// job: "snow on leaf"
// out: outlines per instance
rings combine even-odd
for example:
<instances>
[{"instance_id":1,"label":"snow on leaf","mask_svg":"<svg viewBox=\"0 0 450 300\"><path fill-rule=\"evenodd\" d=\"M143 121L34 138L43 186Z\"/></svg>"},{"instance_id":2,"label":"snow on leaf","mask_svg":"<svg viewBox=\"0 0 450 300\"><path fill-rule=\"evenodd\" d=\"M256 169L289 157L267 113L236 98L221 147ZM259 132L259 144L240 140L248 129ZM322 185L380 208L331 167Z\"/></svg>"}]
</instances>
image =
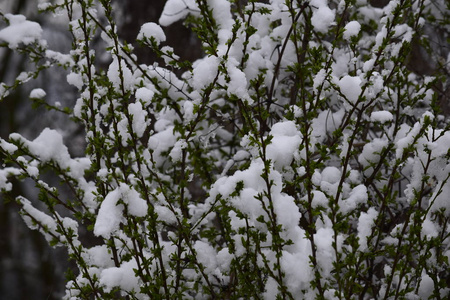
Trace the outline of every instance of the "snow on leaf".
<instances>
[{"instance_id":1,"label":"snow on leaf","mask_svg":"<svg viewBox=\"0 0 450 300\"><path fill-rule=\"evenodd\" d=\"M378 212L372 207L371 206L367 212L368 213L362 212L358 220L358 224L357 228L359 241L359 250L365 252L363 251L367 251L367 237L370 236L370 235L372 231L372 227L375 226L375 221L378 215Z\"/></svg>"},{"instance_id":2,"label":"snow on leaf","mask_svg":"<svg viewBox=\"0 0 450 300\"><path fill-rule=\"evenodd\" d=\"M311 19L311 22L315 30L319 32L326 33L329 29L335 19L335 10L329 8L326 0L313 0L309 3L313 8L313 15Z\"/></svg>"},{"instance_id":3,"label":"snow on leaf","mask_svg":"<svg viewBox=\"0 0 450 300\"><path fill-rule=\"evenodd\" d=\"M295 123L291 121L287 121L283 122L280 122L273 125L270 133L272 137L271 143L267 147L267 157L273 161L275 169L281 171L283 167L287 166L291 163L295 153L298 148L301 141L301 134L297 129Z\"/></svg>"},{"instance_id":4,"label":"snow on leaf","mask_svg":"<svg viewBox=\"0 0 450 300\"><path fill-rule=\"evenodd\" d=\"M339 80L339 86L340 90L345 97L352 103L356 103L357 102L362 90L360 85L361 83L361 79L357 76L351 76L347 75L345 76Z\"/></svg>"},{"instance_id":5,"label":"snow on leaf","mask_svg":"<svg viewBox=\"0 0 450 300\"><path fill-rule=\"evenodd\" d=\"M36 41L40 41L41 45L45 45L45 41L41 39L42 33L43 31L41 27L37 22L27 21L25 16L19 15L5 14L6 20L7 18L10 24L5 28L0 31L0 39L8 43L9 48L16 49L20 43L28 45Z\"/></svg>"},{"instance_id":6,"label":"snow on leaf","mask_svg":"<svg viewBox=\"0 0 450 300\"><path fill-rule=\"evenodd\" d=\"M350 22L346 24L344 33L343 35L344 39L349 40L354 36L357 36L361 28L361 26L358 21L350 21Z\"/></svg>"},{"instance_id":7,"label":"snow on leaf","mask_svg":"<svg viewBox=\"0 0 450 300\"><path fill-rule=\"evenodd\" d=\"M120 91L122 86L127 91L133 87L134 81L133 75L131 71L127 66L124 60L120 59L120 67L119 64L119 60L116 58L114 58L108 69L107 75L109 80L117 91Z\"/></svg>"},{"instance_id":8,"label":"snow on leaf","mask_svg":"<svg viewBox=\"0 0 450 300\"><path fill-rule=\"evenodd\" d=\"M198 62L194 65L192 84L195 89L200 91L212 83L217 74L219 63L219 59L214 56L209 56Z\"/></svg>"},{"instance_id":9,"label":"snow on leaf","mask_svg":"<svg viewBox=\"0 0 450 300\"><path fill-rule=\"evenodd\" d=\"M149 39L153 38L158 46L161 42L166 42L166 37L163 30L158 24L151 22L142 25L139 33L137 37L137 40L142 40Z\"/></svg>"},{"instance_id":10,"label":"snow on leaf","mask_svg":"<svg viewBox=\"0 0 450 300\"><path fill-rule=\"evenodd\" d=\"M101 236L107 239L119 229L120 223L124 221L123 210L124 209L123 204L116 203L121 199L121 194L119 190L115 189L106 196L101 205L98 213L94 228L94 234L97 236Z\"/></svg>"},{"instance_id":11,"label":"snow on leaf","mask_svg":"<svg viewBox=\"0 0 450 300\"><path fill-rule=\"evenodd\" d=\"M168 26L176 22L185 18L189 14L197 14L199 11L199 9L195 1L196 0L168 0L165 5L163 11L159 20L159 23L163 26Z\"/></svg>"},{"instance_id":12,"label":"snow on leaf","mask_svg":"<svg viewBox=\"0 0 450 300\"><path fill-rule=\"evenodd\" d=\"M140 291L140 285L139 278L135 274L135 270L139 269L136 262L134 259L130 261L122 263L120 267L113 267L105 269L101 272L100 279L100 284L106 287L106 291L111 291L115 287L120 287L122 290L130 292L136 292Z\"/></svg>"},{"instance_id":13,"label":"snow on leaf","mask_svg":"<svg viewBox=\"0 0 450 300\"><path fill-rule=\"evenodd\" d=\"M30 93L30 98L34 98L41 99L45 97L46 96L46 92L43 89L39 88L35 88L37 89L33 89Z\"/></svg>"}]
</instances>

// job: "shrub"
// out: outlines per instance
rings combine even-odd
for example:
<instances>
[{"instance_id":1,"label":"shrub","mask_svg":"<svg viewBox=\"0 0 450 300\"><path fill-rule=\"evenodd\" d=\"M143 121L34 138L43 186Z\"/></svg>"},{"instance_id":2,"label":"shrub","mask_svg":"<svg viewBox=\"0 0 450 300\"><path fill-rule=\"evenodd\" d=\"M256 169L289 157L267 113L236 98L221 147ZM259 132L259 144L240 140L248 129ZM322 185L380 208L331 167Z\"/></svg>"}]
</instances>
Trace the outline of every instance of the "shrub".
<instances>
[{"instance_id":1,"label":"shrub","mask_svg":"<svg viewBox=\"0 0 450 300\"><path fill-rule=\"evenodd\" d=\"M7 24L0 32L3 45L29 55L36 68L19 76L13 85L0 85L3 96L44 69L62 67L68 71L67 82L79 90L75 105L66 109L45 101L45 91L33 90L30 96L35 102L69 115L85 129L86 148L84 157L73 158L64 143L63 131L46 128L33 141L15 133L0 143L4 166L0 171L0 187L6 196L12 188L11 178L31 179L39 191L33 199L17 198L24 221L31 229L40 230L52 247L64 246L77 268L68 272L65 299L158 299L445 299L450 293L449 279L450 137L448 121L439 114L438 93L433 90L442 79L437 71L434 77L418 75L406 68L413 47L425 48L424 24L448 25L448 11L435 9L435 3L419 0L393 0L383 8L374 8L365 1L287 1L168 0L159 24L144 23L136 39L163 59L152 65L139 64L132 45L120 39L110 1L65 1L60 4L39 4L46 14L66 12L73 43L69 54L49 50L39 25L19 15L2 15ZM183 62L166 42L163 27L182 19L197 35L203 45L204 59ZM50 184L47 174L57 174L62 185ZM108 67L98 61L109 54Z\"/></svg>"}]
</instances>

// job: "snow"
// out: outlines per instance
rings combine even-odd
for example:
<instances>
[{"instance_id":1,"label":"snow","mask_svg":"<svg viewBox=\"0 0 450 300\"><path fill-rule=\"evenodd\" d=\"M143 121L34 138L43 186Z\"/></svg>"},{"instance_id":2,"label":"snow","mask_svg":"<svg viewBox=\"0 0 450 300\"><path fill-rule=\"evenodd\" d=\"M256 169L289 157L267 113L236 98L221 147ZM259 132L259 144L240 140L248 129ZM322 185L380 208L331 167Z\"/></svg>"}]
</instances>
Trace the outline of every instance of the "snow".
<instances>
[{"instance_id":1,"label":"snow","mask_svg":"<svg viewBox=\"0 0 450 300\"><path fill-rule=\"evenodd\" d=\"M227 65L228 74L230 78L227 89L227 93L230 95L232 94L243 100L250 100L247 90L247 81L245 73L238 69L236 66L238 63L230 58Z\"/></svg>"},{"instance_id":2,"label":"snow","mask_svg":"<svg viewBox=\"0 0 450 300\"><path fill-rule=\"evenodd\" d=\"M375 221L378 216L378 212L372 207L370 207L367 212L362 212L358 220L358 225L357 227L359 243L359 250L363 252L367 251L368 247L367 242L367 237L371 236L373 226L375 226Z\"/></svg>"},{"instance_id":3,"label":"snow","mask_svg":"<svg viewBox=\"0 0 450 300\"><path fill-rule=\"evenodd\" d=\"M147 113L143 108L141 103L139 102L135 102L137 103L130 103L128 106L128 110L130 114L132 117L132 127L133 131L139 139L140 138L141 138L147 128L147 124L146 119Z\"/></svg>"},{"instance_id":4,"label":"snow","mask_svg":"<svg viewBox=\"0 0 450 300\"><path fill-rule=\"evenodd\" d=\"M341 172L338 168L334 167L325 167L321 174L321 178L322 180L332 184L339 182L341 178Z\"/></svg>"},{"instance_id":5,"label":"snow","mask_svg":"<svg viewBox=\"0 0 450 300\"><path fill-rule=\"evenodd\" d=\"M344 28L345 30L343 34L344 39L349 40L353 37L358 35L360 31L361 27L360 23L357 21L350 21L349 24L348 22Z\"/></svg>"},{"instance_id":6,"label":"snow","mask_svg":"<svg viewBox=\"0 0 450 300\"><path fill-rule=\"evenodd\" d=\"M9 20L9 26L1 30L0 31L0 39L6 42L11 49L16 49L22 42L24 45L28 45L34 42L38 42L42 45L45 45L45 41L42 38L42 33L43 31L41 27L37 22L27 21L25 16L21 15L4 14L5 18Z\"/></svg>"},{"instance_id":7,"label":"snow","mask_svg":"<svg viewBox=\"0 0 450 300\"><path fill-rule=\"evenodd\" d=\"M377 112L372 112L370 116L370 120L373 122L376 122L385 123L393 120L393 114L388 111L375 111Z\"/></svg>"},{"instance_id":8,"label":"snow","mask_svg":"<svg viewBox=\"0 0 450 300\"><path fill-rule=\"evenodd\" d=\"M13 186L11 182L8 182L8 177L11 176L16 176L20 174L21 173L18 169L10 167L8 168L4 168L0 169L0 191L11 191Z\"/></svg>"},{"instance_id":9,"label":"snow","mask_svg":"<svg viewBox=\"0 0 450 300\"><path fill-rule=\"evenodd\" d=\"M361 204L365 203L368 199L368 195L367 188L362 184L360 184L352 189L348 198L341 202L340 206L340 210L344 213L348 213L355 209L359 204Z\"/></svg>"},{"instance_id":10,"label":"snow","mask_svg":"<svg viewBox=\"0 0 450 300\"><path fill-rule=\"evenodd\" d=\"M327 0L313 0L309 2L312 8L313 6L313 15L311 19L311 22L315 30L319 32L326 33L329 29L329 28L333 23L335 19L335 10L330 9L327 4Z\"/></svg>"},{"instance_id":11,"label":"snow","mask_svg":"<svg viewBox=\"0 0 450 300\"><path fill-rule=\"evenodd\" d=\"M5 83L0 83L0 100L9 95L9 92L7 87Z\"/></svg>"},{"instance_id":12,"label":"snow","mask_svg":"<svg viewBox=\"0 0 450 300\"><path fill-rule=\"evenodd\" d=\"M157 213L158 217L158 219L168 224L176 224L177 222L177 217L172 210L165 206L164 206L159 205L155 206L155 212Z\"/></svg>"},{"instance_id":13,"label":"snow","mask_svg":"<svg viewBox=\"0 0 450 300\"><path fill-rule=\"evenodd\" d=\"M135 93L135 95L137 99L142 101L147 104L148 103L150 103L154 95L155 94L153 90L145 87L141 87L143 88L138 88Z\"/></svg>"},{"instance_id":14,"label":"snow","mask_svg":"<svg viewBox=\"0 0 450 300\"><path fill-rule=\"evenodd\" d=\"M311 204L313 208L322 207L327 207L328 205L328 200L325 194L321 191L314 190L313 192L312 190L313 199L312 197L312 202Z\"/></svg>"},{"instance_id":15,"label":"snow","mask_svg":"<svg viewBox=\"0 0 450 300\"><path fill-rule=\"evenodd\" d=\"M357 102L362 90L360 85L361 83L361 79L357 76L351 76L347 75L345 76L339 80L338 84L341 92L346 98L346 99L352 103L356 103Z\"/></svg>"},{"instance_id":16,"label":"snow","mask_svg":"<svg viewBox=\"0 0 450 300\"><path fill-rule=\"evenodd\" d=\"M301 135L298 131L294 122L290 121L275 123L272 128L270 133L273 137L270 144L268 145L266 150L267 154L267 158L271 159L274 165L275 169L280 170L291 163L295 153L297 150L301 141Z\"/></svg>"},{"instance_id":17,"label":"snow","mask_svg":"<svg viewBox=\"0 0 450 300\"><path fill-rule=\"evenodd\" d=\"M97 236L101 236L107 239L109 239L111 235L115 233L119 228L120 223L124 221L123 212L124 208L122 204L117 204L121 196L120 191L116 189L109 193L105 198L101 204L100 211L99 209L94 229L94 234Z\"/></svg>"},{"instance_id":18,"label":"snow","mask_svg":"<svg viewBox=\"0 0 450 300\"><path fill-rule=\"evenodd\" d=\"M157 45L158 45L162 42L166 42L166 37L163 30L158 24L151 22L142 25L139 33L137 37L137 40L143 40L147 39L151 40L153 38Z\"/></svg>"},{"instance_id":19,"label":"snow","mask_svg":"<svg viewBox=\"0 0 450 300\"><path fill-rule=\"evenodd\" d=\"M214 56L210 56L201 60L194 65L192 84L194 88L199 91L203 89L209 85L214 79L217 75L219 63L219 59Z\"/></svg>"},{"instance_id":20,"label":"snow","mask_svg":"<svg viewBox=\"0 0 450 300\"><path fill-rule=\"evenodd\" d=\"M371 165L371 164L375 164L379 162L380 158L380 155L383 149L387 147L389 143L387 139L374 138L371 142L365 144L361 153L358 158L358 160L361 164L363 167L367 167Z\"/></svg>"},{"instance_id":21,"label":"snow","mask_svg":"<svg viewBox=\"0 0 450 300\"><path fill-rule=\"evenodd\" d=\"M106 286L106 291L111 291L115 287L119 287L125 291L130 292L139 292L140 290L139 277L135 276L135 270L139 269L136 262L133 258L131 261L122 263L120 267L113 267L105 269L101 272L100 279L100 285Z\"/></svg>"},{"instance_id":22,"label":"snow","mask_svg":"<svg viewBox=\"0 0 450 300\"><path fill-rule=\"evenodd\" d=\"M109 251L108 247L105 245L98 245L85 250L85 252L81 254L86 263L100 268L106 268L113 267L114 264L110 254Z\"/></svg>"},{"instance_id":23,"label":"snow","mask_svg":"<svg viewBox=\"0 0 450 300\"><path fill-rule=\"evenodd\" d=\"M0 138L0 148L1 148L10 154L14 153L18 148L17 146L4 140L5 139Z\"/></svg>"},{"instance_id":24,"label":"snow","mask_svg":"<svg viewBox=\"0 0 450 300\"><path fill-rule=\"evenodd\" d=\"M117 188L107 194L107 195L101 204L94 227L94 234L97 236L101 236L108 239L112 235L119 229L120 223L124 222L125 218L123 214L124 209L124 205L118 202L120 199L124 202L127 208L128 214L138 217L144 217L147 213L148 206L145 200L142 199L137 191L129 187L128 185L121 183Z\"/></svg>"},{"instance_id":25,"label":"snow","mask_svg":"<svg viewBox=\"0 0 450 300\"><path fill-rule=\"evenodd\" d=\"M375 59L373 58L371 59L370 59L365 62L364 62L363 66L363 70L364 72L368 72L373 69L373 66L375 62Z\"/></svg>"},{"instance_id":26,"label":"snow","mask_svg":"<svg viewBox=\"0 0 450 300\"><path fill-rule=\"evenodd\" d=\"M84 84L83 81L81 74L73 72L71 72L67 75L66 79L68 83L74 86L79 90L81 90Z\"/></svg>"},{"instance_id":27,"label":"snow","mask_svg":"<svg viewBox=\"0 0 450 300\"><path fill-rule=\"evenodd\" d=\"M19 196L18 201L22 206L22 211L26 213L22 215L25 222L30 229L39 229L44 235L47 241L52 241L54 236L60 236L57 232L58 227L55 220L53 218L39 210L34 207L29 200Z\"/></svg>"},{"instance_id":28,"label":"snow","mask_svg":"<svg viewBox=\"0 0 450 300\"><path fill-rule=\"evenodd\" d=\"M31 142L27 141L25 144L31 152L40 158L42 162L47 162L53 160L59 163L62 167L67 167L70 160L70 155L69 155L67 147L64 145L62 135L58 131L47 128L45 128L36 139Z\"/></svg>"},{"instance_id":29,"label":"snow","mask_svg":"<svg viewBox=\"0 0 450 300\"><path fill-rule=\"evenodd\" d=\"M33 89L30 93L30 96L28 97L32 98L41 99L45 97L46 96L46 92L43 89L39 88L35 88L37 89Z\"/></svg>"},{"instance_id":30,"label":"snow","mask_svg":"<svg viewBox=\"0 0 450 300\"><path fill-rule=\"evenodd\" d=\"M128 67L123 59L120 59L120 67L119 64L119 60L116 56L110 65L108 69L107 75L109 80L113 85L116 91L121 91L122 85L125 91L131 90L134 84L134 80L133 75L131 71Z\"/></svg>"},{"instance_id":31,"label":"snow","mask_svg":"<svg viewBox=\"0 0 450 300\"><path fill-rule=\"evenodd\" d=\"M400 158L403 154L404 149L413 143L415 136L419 133L420 129L420 124L417 122L404 137L400 138L396 143L396 158ZM406 125L401 128L406 129L407 125L405 124ZM397 136L401 136L401 130Z\"/></svg>"},{"instance_id":32,"label":"snow","mask_svg":"<svg viewBox=\"0 0 450 300\"><path fill-rule=\"evenodd\" d=\"M168 0L165 5L163 11L159 20L159 23L163 26L168 26L176 22L185 18L188 14L192 14L196 15L199 10L195 0Z\"/></svg>"}]
</instances>

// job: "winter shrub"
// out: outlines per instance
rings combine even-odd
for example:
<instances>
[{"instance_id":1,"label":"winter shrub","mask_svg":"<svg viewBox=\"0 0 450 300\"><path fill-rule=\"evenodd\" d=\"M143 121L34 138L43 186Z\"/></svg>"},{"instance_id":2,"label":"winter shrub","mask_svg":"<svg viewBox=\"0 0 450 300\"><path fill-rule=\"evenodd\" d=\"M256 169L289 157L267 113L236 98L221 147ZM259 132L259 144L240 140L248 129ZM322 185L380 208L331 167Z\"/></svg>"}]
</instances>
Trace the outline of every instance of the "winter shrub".
<instances>
[{"instance_id":1,"label":"winter shrub","mask_svg":"<svg viewBox=\"0 0 450 300\"><path fill-rule=\"evenodd\" d=\"M2 14L6 24L0 31L1 45L29 55L36 69L22 75L11 85L1 84L2 96L47 68L62 67L67 70L67 82L79 91L74 107L62 108L45 101L45 91L35 89L29 97L45 106L68 114L85 129L86 148L84 157L73 158L64 142L64 130L46 129L33 140L16 133L0 143L0 153L4 162L0 174L0 188L6 196L12 188L11 178L32 179L39 191L33 199L17 197L23 219L30 228L41 232L52 247L65 247L77 268L68 272L65 299L263 299L444 299L449 296L450 218L450 132L447 120L439 114L437 83L443 80L437 71L434 77L413 73L407 66L413 46L432 51L422 30L427 23L447 27L450 19L444 1L392 0L383 8L372 7L366 0L310 1L168 0L158 23L143 24L136 40L159 55L161 62L150 65L139 64L131 45L120 38L111 1L65 0L59 4L41 3L39 7L45 13L67 14L68 28L74 38L70 53L52 51L42 37L42 27L20 15ZM194 62L182 61L166 41L163 27L182 19L197 35L203 45L204 57ZM52 185L44 179L49 172L58 175L62 185ZM448 61L441 61L441 71L448 71Z\"/></svg>"}]
</instances>

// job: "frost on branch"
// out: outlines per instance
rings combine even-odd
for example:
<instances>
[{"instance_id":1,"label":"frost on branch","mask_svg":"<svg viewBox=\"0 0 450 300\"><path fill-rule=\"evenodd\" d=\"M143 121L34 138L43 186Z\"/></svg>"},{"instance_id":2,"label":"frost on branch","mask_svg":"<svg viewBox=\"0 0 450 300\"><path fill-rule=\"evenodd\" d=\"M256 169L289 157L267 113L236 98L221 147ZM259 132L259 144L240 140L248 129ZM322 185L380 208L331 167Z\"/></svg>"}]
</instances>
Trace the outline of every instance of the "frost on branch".
<instances>
[{"instance_id":1,"label":"frost on branch","mask_svg":"<svg viewBox=\"0 0 450 300\"><path fill-rule=\"evenodd\" d=\"M161 57L160 64L140 64L129 41L123 41L108 2L70 1L68 15L74 42L70 53L47 50L40 57L48 67L56 65L68 68L67 83L77 88L74 107L67 110L85 130L86 149L83 157L73 158L65 144L63 131L45 128L34 140L13 132L8 140L0 140L0 152L6 163L0 171L0 189L7 194L12 190L12 178L32 180L39 191L33 199L18 198L26 223L33 229L40 230L52 245L64 245L78 267L67 282L65 299L113 299L119 297L148 300L156 295L166 299L340 299L365 298L413 299L417 298L442 299L449 296L449 220L449 126L437 107L436 89L441 73L427 78L406 68L414 43L422 47L422 24L442 17L427 1L392 1L383 8L376 8L363 1L252 1L248 2L223 0L205 1L169 0L158 23L143 23L136 39ZM181 20L196 33L203 46L204 57L187 63L167 42L164 27ZM45 181L49 172L61 180L63 188ZM45 101L43 90L34 89L30 97ZM25 83L32 76L26 73L17 77L17 85ZM99 36L106 47L96 47ZM88 243L82 233L94 240Z\"/></svg>"}]
</instances>

